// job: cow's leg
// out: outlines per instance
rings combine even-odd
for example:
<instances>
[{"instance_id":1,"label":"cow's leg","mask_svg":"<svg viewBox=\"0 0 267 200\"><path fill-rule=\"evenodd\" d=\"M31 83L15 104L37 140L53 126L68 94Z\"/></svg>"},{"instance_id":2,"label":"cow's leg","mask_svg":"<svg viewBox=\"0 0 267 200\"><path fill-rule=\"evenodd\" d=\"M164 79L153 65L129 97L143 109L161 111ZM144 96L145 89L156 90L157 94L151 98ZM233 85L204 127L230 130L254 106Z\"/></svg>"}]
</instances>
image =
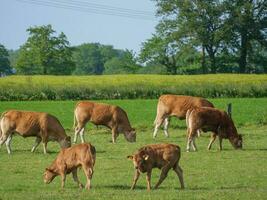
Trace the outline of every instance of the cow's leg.
<instances>
[{"instance_id":1,"label":"cow's leg","mask_svg":"<svg viewBox=\"0 0 267 200\"><path fill-rule=\"evenodd\" d=\"M117 138L119 134L118 133L117 127L113 127L115 128L112 128L112 143L115 143Z\"/></svg>"},{"instance_id":2,"label":"cow's leg","mask_svg":"<svg viewBox=\"0 0 267 200\"><path fill-rule=\"evenodd\" d=\"M85 128L84 126L79 133L81 141L81 143L84 143L85 142L84 138L84 134Z\"/></svg>"},{"instance_id":3,"label":"cow's leg","mask_svg":"<svg viewBox=\"0 0 267 200\"><path fill-rule=\"evenodd\" d=\"M34 152L35 151L37 147L40 143L42 140L40 137L36 137L35 143L32 148L31 151L32 152Z\"/></svg>"},{"instance_id":4,"label":"cow's leg","mask_svg":"<svg viewBox=\"0 0 267 200\"><path fill-rule=\"evenodd\" d=\"M187 138L188 136L187 145L187 149L186 149L188 153L190 150L190 146L192 146L194 151L195 151L197 150L195 145L194 142L194 138L195 138L197 134L197 130L190 128L188 128L187 131Z\"/></svg>"},{"instance_id":5,"label":"cow's leg","mask_svg":"<svg viewBox=\"0 0 267 200\"><path fill-rule=\"evenodd\" d=\"M161 117L157 117L155 121L155 126L153 134L153 138L156 138L159 127L161 126L165 118L163 116Z\"/></svg>"},{"instance_id":6,"label":"cow's leg","mask_svg":"<svg viewBox=\"0 0 267 200\"><path fill-rule=\"evenodd\" d=\"M212 146L212 145L216 139L216 133L213 132L211 135L210 141L208 146L208 150L210 150Z\"/></svg>"},{"instance_id":7,"label":"cow's leg","mask_svg":"<svg viewBox=\"0 0 267 200\"><path fill-rule=\"evenodd\" d=\"M198 137L202 136L201 135L201 130L199 129L198 128L197 133Z\"/></svg>"},{"instance_id":8,"label":"cow's leg","mask_svg":"<svg viewBox=\"0 0 267 200\"><path fill-rule=\"evenodd\" d=\"M7 139L6 142L5 142L8 154L11 154L11 146L12 134L10 134Z\"/></svg>"},{"instance_id":9,"label":"cow's leg","mask_svg":"<svg viewBox=\"0 0 267 200\"><path fill-rule=\"evenodd\" d=\"M75 182L79 185L77 186L82 189L83 188L83 184L79 181L77 174L77 168L73 170L72 173L73 178L74 182Z\"/></svg>"},{"instance_id":10,"label":"cow's leg","mask_svg":"<svg viewBox=\"0 0 267 200\"><path fill-rule=\"evenodd\" d=\"M47 154L47 142L43 142L43 148L44 154Z\"/></svg>"},{"instance_id":11,"label":"cow's leg","mask_svg":"<svg viewBox=\"0 0 267 200\"><path fill-rule=\"evenodd\" d=\"M136 168L135 172L132 186L131 185L131 189L132 191L135 187L138 179L139 179L140 173Z\"/></svg>"},{"instance_id":12,"label":"cow's leg","mask_svg":"<svg viewBox=\"0 0 267 200\"><path fill-rule=\"evenodd\" d=\"M86 176L87 181L86 184L85 188L89 190L91 187L91 181L93 173L93 169L89 167L87 167L89 166L85 164L84 166L83 164L83 169Z\"/></svg>"},{"instance_id":13,"label":"cow's leg","mask_svg":"<svg viewBox=\"0 0 267 200\"><path fill-rule=\"evenodd\" d=\"M221 152L222 148L222 139L223 139L219 134L219 149Z\"/></svg>"},{"instance_id":14,"label":"cow's leg","mask_svg":"<svg viewBox=\"0 0 267 200\"><path fill-rule=\"evenodd\" d=\"M170 120L167 116L164 121L164 133L166 137L169 137L168 128L169 122Z\"/></svg>"},{"instance_id":15,"label":"cow's leg","mask_svg":"<svg viewBox=\"0 0 267 200\"><path fill-rule=\"evenodd\" d=\"M195 142L196 136L194 136L191 143L192 147L194 151L197 151L196 143Z\"/></svg>"},{"instance_id":16,"label":"cow's leg","mask_svg":"<svg viewBox=\"0 0 267 200\"><path fill-rule=\"evenodd\" d=\"M75 127L74 139L73 143L75 144L77 141L77 136L81 130L81 128L77 127Z\"/></svg>"},{"instance_id":17,"label":"cow's leg","mask_svg":"<svg viewBox=\"0 0 267 200\"><path fill-rule=\"evenodd\" d=\"M187 128L187 144L186 151L189 152L190 150L190 146L192 138L191 137L191 129L189 128Z\"/></svg>"},{"instance_id":18,"label":"cow's leg","mask_svg":"<svg viewBox=\"0 0 267 200\"><path fill-rule=\"evenodd\" d=\"M4 133L2 129L2 137L0 139L0 146L4 144L3 143L7 142L6 141L12 133L11 131L7 131Z\"/></svg>"},{"instance_id":19,"label":"cow's leg","mask_svg":"<svg viewBox=\"0 0 267 200\"><path fill-rule=\"evenodd\" d=\"M155 188L156 190L159 186L164 180L167 176L168 172L170 169L171 168L169 164L166 165L162 168L160 178L156 185L155 184Z\"/></svg>"},{"instance_id":20,"label":"cow's leg","mask_svg":"<svg viewBox=\"0 0 267 200\"><path fill-rule=\"evenodd\" d=\"M62 173L61 176L61 188L63 189L65 185L66 175L66 173Z\"/></svg>"},{"instance_id":21,"label":"cow's leg","mask_svg":"<svg viewBox=\"0 0 267 200\"><path fill-rule=\"evenodd\" d=\"M146 178L147 184L147 190L150 191L151 189L151 174L152 170L150 168L147 172Z\"/></svg>"},{"instance_id":22,"label":"cow's leg","mask_svg":"<svg viewBox=\"0 0 267 200\"><path fill-rule=\"evenodd\" d=\"M183 175L183 171L181 167L180 167L178 163L177 163L175 167L173 169L176 173L179 179L181 185L181 189L184 189L184 184Z\"/></svg>"}]
</instances>

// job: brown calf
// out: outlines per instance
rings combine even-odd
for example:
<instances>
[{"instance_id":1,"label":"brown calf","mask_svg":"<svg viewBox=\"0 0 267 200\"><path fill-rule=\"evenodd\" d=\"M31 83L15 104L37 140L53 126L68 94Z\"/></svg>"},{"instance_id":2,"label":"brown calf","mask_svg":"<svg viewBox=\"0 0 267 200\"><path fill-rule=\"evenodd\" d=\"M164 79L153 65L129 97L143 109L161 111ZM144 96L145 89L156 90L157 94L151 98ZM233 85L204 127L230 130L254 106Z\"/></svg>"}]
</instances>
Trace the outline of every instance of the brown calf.
<instances>
[{"instance_id":1,"label":"brown calf","mask_svg":"<svg viewBox=\"0 0 267 200\"><path fill-rule=\"evenodd\" d=\"M157 135L157 133L159 128L162 124L164 121L164 133L167 137L169 136L168 131L169 119L172 115L182 120L186 118L186 113L188 109L191 109L197 107L204 107L202 106L210 107L214 107L212 103L205 99L200 97L185 96L179 95L161 95L158 101L157 110L157 115L155 120L154 123L155 126L153 135L154 139Z\"/></svg>"},{"instance_id":2,"label":"brown calf","mask_svg":"<svg viewBox=\"0 0 267 200\"><path fill-rule=\"evenodd\" d=\"M200 108L195 108L188 111L186 117L188 142L187 143L187 151L190 151L190 143L194 151L198 150L197 149L195 143L195 138L199 129L205 132L212 131L211 139L207 149L210 149L217 136L219 137L220 150L222 150L222 139L228 139L235 149L242 148L242 136L237 133L237 130L232 120L225 111L220 110L213 108L205 107Z\"/></svg>"},{"instance_id":3,"label":"brown calf","mask_svg":"<svg viewBox=\"0 0 267 200\"><path fill-rule=\"evenodd\" d=\"M134 189L137 181L141 173L147 173L146 177L147 183L147 190L151 190L151 184L150 182L151 178L152 168L157 168L161 169L161 173L160 178L155 187L156 190L159 186L167 176L168 173L171 168L175 171L179 179L182 189L184 188L183 173L182 169L179 165L179 162L181 155L180 147L176 145L170 144L151 144L153 145L148 145L141 148L134 154L127 157L127 158L132 160L135 168L135 173L133 183L131 189Z\"/></svg>"},{"instance_id":4,"label":"brown calf","mask_svg":"<svg viewBox=\"0 0 267 200\"><path fill-rule=\"evenodd\" d=\"M60 144L61 148L71 147L71 137L67 136L64 129L58 119L54 116L47 113L41 112L20 111L16 110L11 110L2 114L0 121L0 128L1 132L0 145L2 145L5 141L6 143L7 150L9 154L11 153L10 144L13 134L16 133L24 137L36 137L35 143L31 151L34 152L36 148L42 140L44 147L44 153L48 152L47 151L47 145L48 141L56 141Z\"/></svg>"},{"instance_id":5,"label":"brown calf","mask_svg":"<svg viewBox=\"0 0 267 200\"><path fill-rule=\"evenodd\" d=\"M76 106L74 113L74 125L75 129L74 144L77 140L77 134L80 133L81 141L84 142L84 131L86 123L89 121L96 125L104 125L112 130L112 142L115 143L116 139L120 133L124 133L126 140L130 142L136 142L136 134L135 129L132 128L128 119L127 113L120 107L106 104L90 102L79 102Z\"/></svg>"},{"instance_id":6,"label":"brown calf","mask_svg":"<svg viewBox=\"0 0 267 200\"><path fill-rule=\"evenodd\" d=\"M64 188L66 176L66 174L72 173L73 177L73 180L77 183L80 188L84 188L82 184L79 180L77 174L77 169L81 167L82 167L87 179L86 188L87 189L89 190L91 186L91 181L93 173L93 168L95 163L96 155L96 151L94 146L90 144L86 143L82 143L84 144L80 144L70 147L71 148L62 149L55 160L53 162L48 168L46 168L44 175L44 182L48 184L57 176L60 175L61 177L61 187Z\"/></svg>"}]
</instances>

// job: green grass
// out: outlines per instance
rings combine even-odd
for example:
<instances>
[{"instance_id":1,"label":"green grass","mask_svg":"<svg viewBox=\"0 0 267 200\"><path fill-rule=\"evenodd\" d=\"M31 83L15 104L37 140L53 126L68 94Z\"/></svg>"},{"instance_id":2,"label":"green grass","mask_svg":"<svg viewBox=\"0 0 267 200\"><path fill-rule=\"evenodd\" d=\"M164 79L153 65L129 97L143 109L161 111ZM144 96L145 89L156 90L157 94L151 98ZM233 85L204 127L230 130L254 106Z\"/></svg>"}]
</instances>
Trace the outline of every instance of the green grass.
<instances>
[{"instance_id":1,"label":"green grass","mask_svg":"<svg viewBox=\"0 0 267 200\"><path fill-rule=\"evenodd\" d=\"M224 151L218 151L218 140L214 145L211 151L206 150L209 139L208 133L197 139L198 152L185 153L186 140L185 136L184 121L173 119L171 123L170 138L164 138L162 129L158 134L158 138L152 140L152 127L156 110L156 100L123 100L101 101L119 105L127 111L133 127L137 127L138 134L136 143L127 143L121 134L116 144L110 143L111 137L110 131L102 127L98 129L89 124L86 134L86 141L91 142L97 148L97 157L91 191L80 190L75 185L70 175L67 178L65 190L60 190L60 177L56 178L50 185L43 184L42 175L44 170L56 156L59 149L58 144L52 142L48 144L49 155L43 155L41 145L34 154L30 152L34 139L15 136L12 142L13 155L7 155L4 145L0 150L0 199L266 199L267 191L267 169L266 165L267 139L266 130L267 98L251 99L236 99L210 99L217 107L224 108L228 102L233 102L233 117L238 127L238 131L244 135L244 150L234 150L228 141L224 140L223 145ZM127 160L126 156L132 153L138 148L146 144L157 143L168 142L180 145L182 150L181 165L183 169L186 189L181 192L178 179L174 172L170 171L168 176L158 190L146 191L146 183L144 173L140 178L135 191L129 191L134 170L131 161ZM34 102L1 102L0 111L14 108L27 110L46 111L55 114L68 130L68 134L73 136L73 131L69 130L72 126L74 101L46 101ZM159 177L160 170L154 169L152 175L152 183L155 184ZM78 175L84 184L85 177L81 169Z\"/></svg>"},{"instance_id":2,"label":"green grass","mask_svg":"<svg viewBox=\"0 0 267 200\"><path fill-rule=\"evenodd\" d=\"M114 75L92 76L11 76L0 79L0 101L21 100L68 100L91 99L134 99L138 98L147 99L156 98L163 94L169 93L190 95L208 97L267 97L267 75L251 75L229 74L215 74L211 75L177 75L173 76L169 75Z\"/></svg>"}]
</instances>

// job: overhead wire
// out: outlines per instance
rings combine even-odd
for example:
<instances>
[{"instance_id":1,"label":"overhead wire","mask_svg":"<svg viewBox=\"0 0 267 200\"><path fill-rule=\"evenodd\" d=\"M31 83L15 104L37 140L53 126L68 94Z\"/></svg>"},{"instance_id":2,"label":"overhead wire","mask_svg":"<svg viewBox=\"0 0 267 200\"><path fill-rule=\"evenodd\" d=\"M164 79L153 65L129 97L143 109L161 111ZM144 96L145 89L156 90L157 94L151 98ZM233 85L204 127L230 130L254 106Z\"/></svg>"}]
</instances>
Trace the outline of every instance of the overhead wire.
<instances>
[{"instance_id":1,"label":"overhead wire","mask_svg":"<svg viewBox=\"0 0 267 200\"><path fill-rule=\"evenodd\" d=\"M16 0L16 1L24 3L53 7L79 11L84 12L97 14L113 16L131 18L131 19L150 20L155 20L155 17L154 17L152 12L133 10L135 9L122 8L93 3L81 1L77 1L71 0L67 1L61 0Z\"/></svg>"}]
</instances>

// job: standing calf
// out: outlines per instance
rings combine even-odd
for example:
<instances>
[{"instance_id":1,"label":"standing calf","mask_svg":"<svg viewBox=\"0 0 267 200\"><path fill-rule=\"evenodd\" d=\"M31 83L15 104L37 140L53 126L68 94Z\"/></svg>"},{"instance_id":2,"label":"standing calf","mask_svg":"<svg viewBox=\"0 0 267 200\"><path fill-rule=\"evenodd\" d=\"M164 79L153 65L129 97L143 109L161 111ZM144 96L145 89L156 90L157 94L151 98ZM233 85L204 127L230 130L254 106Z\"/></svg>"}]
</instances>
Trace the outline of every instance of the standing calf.
<instances>
[{"instance_id":1,"label":"standing calf","mask_svg":"<svg viewBox=\"0 0 267 200\"><path fill-rule=\"evenodd\" d=\"M210 107L214 107L212 103L205 99L200 97L187 96L177 95L161 95L158 101L157 110L157 115L155 120L154 123L155 126L153 135L154 139L157 135L157 133L159 128L162 124L164 121L164 133L167 137L169 136L168 131L169 119L172 115L182 120L186 118L186 113L188 109L191 109L197 107L204 107L202 106Z\"/></svg>"},{"instance_id":2,"label":"standing calf","mask_svg":"<svg viewBox=\"0 0 267 200\"><path fill-rule=\"evenodd\" d=\"M7 150L10 155L11 152L10 145L12 137L15 132L23 137L36 137L35 143L31 151L34 152L36 148L42 140L45 154L47 151L47 145L48 141L56 141L60 144L61 148L71 147L71 137L67 136L64 129L56 117L47 113L41 112L20 111L16 110L11 110L2 114L0 121L0 130L1 134L0 143L1 146L5 141L6 143Z\"/></svg>"},{"instance_id":3,"label":"standing calf","mask_svg":"<svg viewBox=\"0 0 267 200\"><path fill-rule=\"evenodd\" d=\"M57 157L50 166L51 167L46 168L44 175L44 182L48 184L57 176L60 175L61 177L61 187L64 188L66 176L66 174L72 173L73 177L73 180L77 183L80 188L84 188L82 184L79 180L77 174L77 169L81 167L82 167L87 179L86 187L89 191L91 185L91 181L93 173L93 168L95 163L96 155L96 151L94 146L90 144L85 143L83 144L75 145L75 146L61 150Z\"/></svg>"},{"instance_id":4,"label":"standing calf","mask_svg":"<svg viewBox=\"0 0 267 200\"><path fill-rule=\"evenodd\" d=\"M242 148L242 136L238 134L235 126L232 120L225 111L223 111L213 108L203 107L201 108L195 108L187 111L186 117L188 142L187 143L187 151L190 151L190 144L193 148L195 152L197 149L195 143L195 138L199 129L205 132L212 131L211 139L207 149L210 149L217 136L219 137L220 150L222 150L222 139L228 139L235 149Z\"/></svg>"},{"instance_id":5,"label":"standing calf","mask_svg":"<svg viewBox=\"0 0 267 200\"><path fill-rule=\"evenodd\" d=\"M154 144L152 145L148 145L141 148L134 154L127 157L127 158L132 160L135 168L135 172L134 179L131 189L134 189L137 181L141 173L147 173L146 177L147 183L147 190L151 190L151 184L150 182L151 178L152 168L157 168L161 169L161 173L160 178L155 187L156 190L159 186L167 176L168 173L171 168L175 171L179 179L182 189L184 188L183 173L182 169L179 165L179 162L181 155L180 147L176 145L170 144Z\"/></svg>"},{"instance_id":6,"label":"standing calf","mask_svg":"<svg viewBox=\"0 0 267 200\"><path fill-rule=\"evenodd\" d=\"M86 123L89 121L96 125L104 125L112 130L112 142L115 143L119 133L123 133L127 141L132 142L136 142L136 134L135 129L132 128L128 119L126 112L122 109L120 107L106 104L90 102L79 102L76 106L74 113L74 124L75 130L74 143L76 143L78 132L80 135L82 143L84 142L84 132Z\"/></svg>"}]
</instances>

